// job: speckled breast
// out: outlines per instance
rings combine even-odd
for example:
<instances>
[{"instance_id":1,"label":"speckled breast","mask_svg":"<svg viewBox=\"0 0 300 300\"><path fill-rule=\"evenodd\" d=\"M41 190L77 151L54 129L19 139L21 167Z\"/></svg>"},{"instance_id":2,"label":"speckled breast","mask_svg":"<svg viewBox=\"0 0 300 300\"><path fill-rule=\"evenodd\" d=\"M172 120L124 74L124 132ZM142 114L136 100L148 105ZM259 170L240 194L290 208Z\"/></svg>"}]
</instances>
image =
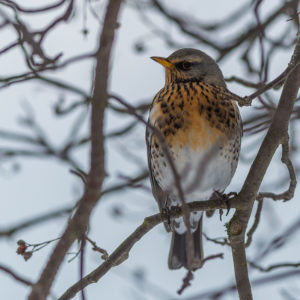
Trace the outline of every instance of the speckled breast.
<instances>
[{"instance_id":1,"label":"speckled breast","mask_svg":"<svg viewBox=\"0 0 300 300\"><path fill-rule=\"evenodd\" d=\"M239 112L234 102L223 93L221 88L199 82L179 82L167 86L158 93L153 102L150 112L149 120L151 124L158 128L164 137L176 167L181 177L182 185L186 194L197 197L204 194L209 194L216 190L223 191L229 183L235 171L238 159L242 129ZM168 191L174 190L174 183L172 171L168 164L157 137L152 134L150 143L151 166L154 177L162 189Z\"/></svg>"}]
</instances>

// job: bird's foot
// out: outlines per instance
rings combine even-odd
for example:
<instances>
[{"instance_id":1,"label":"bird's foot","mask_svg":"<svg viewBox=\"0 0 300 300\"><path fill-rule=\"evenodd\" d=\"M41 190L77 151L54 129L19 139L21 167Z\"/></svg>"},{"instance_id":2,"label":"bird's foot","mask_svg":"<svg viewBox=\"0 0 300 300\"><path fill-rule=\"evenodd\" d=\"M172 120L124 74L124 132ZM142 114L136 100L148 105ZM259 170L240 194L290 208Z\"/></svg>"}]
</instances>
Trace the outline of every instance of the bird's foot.
<instances>
[{"instance_id":1,"label":"bird's foot","mask_svg":"<svg viewBox=\"0 0 300 300\"><path fill-rule=\"evenodd\" d=\"M226 216L228 215L230 210L231 206L230 207L231 200L237 196L237 193L235 192L231 192L227 194L223 193L218 192L220 191L215 191L215 194L218 199L219 200L224 201L226 205L227 209Z\"/></svg>"},{"instance_id":2,"label":"bird's foot","mask_svg":"<svg viewBox=\"0 0 300 300\"><path fill-rule=\"evenodd\" d=\"M166 216L167 220L167 223L169 227L171 224L171 214L170 209L169 207L166 207L162 208L162 214Z\"/></svg>"}]
</instances>

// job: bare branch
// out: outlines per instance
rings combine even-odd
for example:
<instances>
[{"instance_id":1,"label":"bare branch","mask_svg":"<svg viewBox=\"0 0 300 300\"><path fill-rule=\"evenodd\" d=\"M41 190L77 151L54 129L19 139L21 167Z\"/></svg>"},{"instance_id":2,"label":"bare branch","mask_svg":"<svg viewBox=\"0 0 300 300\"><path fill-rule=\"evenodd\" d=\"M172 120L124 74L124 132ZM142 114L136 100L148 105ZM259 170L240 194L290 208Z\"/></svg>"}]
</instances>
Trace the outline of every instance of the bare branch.
<instances>
[{"instance_id":1,"label":"bare branch","mask_svg":"<svg viewBox=\"0 0 300 300\"><path fill-rule=\"evenodd\" d=\"M177 292L180 296L182 294L184 290L190 286L192 286L191 285L190 281L193 280L194 277L192 272L189 269L186 275L183 280L183 283L181 287ZM223 258L223 253L219 253L219 254L209 256L204 258L202 262L203 266L207 261L212 260L218 258L224 259Z\"/></svg>"},{"instance_id":2,"label":"bare branch","mask_svg":"<svg viewBox=\"0 0 300 300\"><path fill-rule=\"evenodd\" d=\"M262 272L269 272L275 269L286 267L292 267L296 268L300 266L300 262L292 263L284 263L274 264L264 268L265 267L262 267L253 262L249 261L248 260L249 265L254 268L257 269Z\"/></svg>"},{"instance_id":3,"label":"bare branch","mask_svg":"<svg viewBox=\"0 0 300 300\"><path fill-rule=\"evenodd\" d=\"M89 274L80 281L76 283L65 292L58 300L65 300L73 298L82 288L96 282L106 274L111 268L120 264L125 261L128 257L130 251L135 244L146 234L153 228L162 222L167 221L169 217L174 218L178 218L184 214L183 210L179 207L171 207L171 208L168 214L156 214L149 217L145 218L143 223L129 236L125 239L113 253L97 268ZM199 201L186 204L191 212L201 210L206 211L223 208L223 209L227 208L227 204L223 201L219 199L211 199L213 200ZM230 204L232 208L241 208L243 204L236 199L232 199L232 204ZM218 254L217 257L221 257Z\"/></svg>"},{"instance_id":4,"label":"bare branch","mask_svg":"<svg viewBox=\"0 0 300 300\"><path fill-rule=\"evenodd\" d=\"M263 1L264 0L257 0L255 5L254 7L254 11L257 24L258 36L260 48L261 60L260 72L259 73L260 77L262 77L264 69L265 69L265 55L263 38L264 36L264 28L262 28L259 13L259 8ZM267 73L266 71L265 76L263 82L265 82Z\"/></svg>"},{"instance_id":5,"label":"bare branch","mask_svg":"<svg viewBox=\"0 0 300 300\"><path fill-rule=\"evenodd\" d=\"M183 280L183 283L181 287L177 292L180 296L182 294L185 289L191 285L190 281L193 280L194 277L192 271L188 270L186 275Z\"/></svg>"},{"instance_id":6,"label":"bare branch","mask_svg":"<svg viewBox=\"0 0 300 300\"><path fill-rule=\"evenodd\" d=\"M9 268L5 266L1 265L0 266L0 270L1 270L7 273L13 277L13 278L19 282L20 282L26 285L31 286L33 283L27 279L24 278L18 275L13 271Z\"/></svg>"},{"instance_id":7,"label":"bare branch","mask_svg":"<svg viewBox=\"0 0 300 300\"><path fill-rule=\"evenodd\" d=\"M258 83L254 83L246 80L242 78L240 78L236 76L232 76L228 78L225 78L225 81L228 82L235 82L247 87L253 88L257 89L262 87L264 84L260 82Z\"/></svg>"},{"instance_id":8,"label":"bare branch","mask_svg":"<svg viewBox=\"0 0 300 300\"><path fill-rule=\"evenodd\" d=\"M247 236L247 240L245 244L245 247L249 247L252 241L252 238L254 233L257 228L259 223L262 210L263 205L263 201L262 199L258 201L258 204L255 216L254 222L250 230L248 231Z\"/></svg>"},{"instance_id":9,"label":"bare branch","mask_svg":"<svg viewBox=\"0 0 300 300\"><path fill-rule=\"evenodd\" d=\"M261 260L271 253L274 253L274 250L277 250L282 248L282 246L287 244L288 240L291 240L291 237L297 233L300 229L300 220L298 217L290 226L280 234L274 237L268 244L263 251L260 251L253 261L257 261L256 262Z\"/></svg>"},{"instance_id":10,"label":"bare branch","mask_svg":"<svg viewBox=\"0 0 300 300\"><path fill-rule=\"evenodd\" d=\"M80 251L80 281L82 280L84 273L84 257L85 253L86 239L84 235L81 240ZM81 300L85 300L86 299L85 294L84 288L82 288L81 291Z\"/></svg>"},{"instance_id":11,"label":"bare branch","mask_svg":"<svg viewBox=\"0 0 300 300\"><path fill-rule=\"evenodd\" d=\"M294 271L289 271L273 275L267 276L260 278L252 280L252 285L256 287L256 286L260 286L265 285L270 283L271 284L275 283L277 281L289 279L291 277L297 278L300 274L300 270L292 270ZM202 293L195 296L184 298L181 300L193 300L206 299L208 298L213 299L217 299L221 297L221 296L225 296L226 294L234 292L237 289L235 284L231 284L233 285L226 286L219 289Z\"/></svg>"},{"instance_id":12,"label":"bare branch","mask_svg":"<svg viewBox=\"0 0 300 300\"><path fill-rule=\"evenodd\" d=\"M277 148L284 140L286 136L291 115L293 111L294 102L296 98L300 83L300 35L298 37L294 52L289 65L296 66L286 79L279 103L270 127L266 136L252 165L245 182L238 196L238 198L247 203L248 208L241 210L237 210L230 222L228 228L228 232L232 248L236 281L239 294L241 299L252 299L252 295L250 283L248 276L247 264L245 251L244 238L246 229L252 210L253 204L266 171Z\"/></svg>"},{"instance_id":13,"label":"bare branch","mask_svg":"<svg viewBox=\"0 0 300 300\"><path fill-rule=\"evenodd\" d=\"M226 246L224 245L230 246L230 244L227 238L226 237L220 238L212 238L208 237L203 231L203 235L207 241L209 241L219 245Z\"/></svg>"},{"instance_id":14,"label":"bare branch","mask_svg":"<svg viewBox=\"0 0 300 300\"><path fill-rule=\"evenodd\" d=\"M94 247L92 248L95 252L96 251L102 254L101 257L104 260L108 259L109 256L107 251L104 249L98 246L95 241L91 240L88 236L85 236L86 240Z\"/></svg>"},{"instance_id":15,"label":"bare branch","mask_svg":"<svg viewBox=\"0 0 300 300\"><path fill-rule=\"evenodd\" d=\"M274 200L282 200L287 201L293 198L294 196L295 191L297 183L295 171L292 163L289 157L289 152L288 137L286 141L282 144L282 159L281 157L282 162L286 165L289 173L290 178L290 182L289 187L285 192L278 194L276 194L268 192L260 193L258 197L262 199L263 198L270 198Z\"/></svg>"},{"instance_id":16,"label":"bare branch","mask_svg":"<svg viewBox=\"0 0 300 300\"><path fill-rule=\"evenodd\" d=\"M62 217L68 215L75 209L76 205L77 204L73 205L67 206L65 208L61 208L48 213L46 213L36 217L30 218L16 225L9 226L6 228L0 230L0 237L9 237L19 232L27 229L38 224L52 220L56 218ZM118 184L113 185L103 190L101 194L101 197L108 194L121 191L126 188L128 188L147 178L148 178L148 170L147 170L133 178L129 179L124 183Z\"/></svg>"},{"instance_id":17,"label":"bare branch","mask_svg":"<svg viewBox=\"0 0 300 300\"><path fill-rule=\"evenodd\" d=\"M0 237L5 237L3 236L9 237L13 235L17 232L24 230L28 228L47 221L70 214L72 212L73 208L73 207L68 206L68 207L58 209L49 213L46 213L41 215L34 218L29 219L16 225L10 227L6 229L1 229L0 232Z\"/></svg>"},{"instance_id":18,"label":"bare branch","mask_svg":"<svg viewBox=\"0 0 300 300\"><path fill-rule=\"evenodd\" d=\"M94 91L91 101L92 105L91 122L91 155L90 170L84 194L73 217L70 221L66 229L51 255L48 262L39 279L33 287L28 299L31 300L39 300L46 299L56 274L68 250L76 238L83 235L88 224L90 215L97 202L101 195L101 188L103 180L105 176L104 161L103 132L103 125L104 113L108 99L107 90L107 86L109 70L109 64L111 51L114 38L115 29L117 28L117 18L122 0L111 0L108 4L105 18L99 43L97 54L97 63L95 72Z\"/></svg>"},{"instance_id":19,"label":"bare branch","mask_svg":"<svg viewBox=\"0 0 300 300\"><path fill-rule=\"evenodd\" d=\"M62 0L56 3L45 7L34 9L30 9L24 8L19 5L13 1L9 0L4 0L6 1L0 1L0 4L8 5L12 7L20 12L27 13L36 13L48 11L59 7L65 3L66 1L67 0Z\"/></svg>"},{"instance_id":20,"label":"bare branch","mask_svg":"<svg viewBox=\"0 0 300 300\"><path fill-rule=\"evenodd\" d=\"M299 65L299 61L294 60L292 61L291 61L286 69L276 78L254 93L248 96L244 97L245 104L242 103L244 102L238 103L242 106L245 105L249 105L247 101L251 101L257 97L262 94L266 91L272 88L282 81L283 80Z\"/></svg>"},{"instance_id":21,"label":"bare branch","mask_svg":"<svg viewBox=\"0 0 300 300\"><path fill-rule=\"evenodd\" d=\"M218 253L220 254L211 255L204 258L203 263L205 263L207 261L212 260L218 258L224 259L222 258L224 258L224 254L222 253Z\"/></svg>"},{"instance_id":22,"label":"bare branch","mask_svg":"<svg viewBox=\"0 0 300 300\"><path fill-rule=\"evenodd\" d=\"M300 62L296 60L291 60L291 61L286 69L276 78L267 84L258 89L257 91L253 93L248 96L241 97L232 92L228 90L220 91L220 93L224 93L226 95L231 96L233 100L237 101L240 106L247 106L251 105L253 99L254 99L275 86L279 83L286 79L289 74L300 64ZM242 81L244 85L249 85L249 83L244 81L239 80L241 83ZM236 80L235 76L234 79Z\"/></svg>"}]
</instances>

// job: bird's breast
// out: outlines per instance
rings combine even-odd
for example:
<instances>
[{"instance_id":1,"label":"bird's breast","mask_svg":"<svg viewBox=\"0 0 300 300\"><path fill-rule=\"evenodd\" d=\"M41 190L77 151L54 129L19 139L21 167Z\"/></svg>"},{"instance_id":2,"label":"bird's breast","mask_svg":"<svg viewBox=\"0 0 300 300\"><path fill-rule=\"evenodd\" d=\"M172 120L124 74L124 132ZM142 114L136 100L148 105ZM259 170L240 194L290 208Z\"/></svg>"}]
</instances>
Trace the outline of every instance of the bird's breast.
<instances>
[{"instance_id":1,"label":"bird's breast","mask_svg":"<svg viewBox=\"0 0 300 300\"><path fill-rule=\"evenodd\" d=\"M216 88L203 83L194 82L188 83L174 83L166 87L159 92L155 98L151 108L149 120L156 127L161 131L167 142L171 147L180 148L187 145L194 150L199 149L209 149L217 140L230 134L238 125L239 114L233 101L224 99L217 91Z\"/></svg>"},{"instance_id":2,"label":"bird's breast","mask_svg":"<svg viewBox=\"0 0 300 300\"><path fill-rule=\"evenodd\" d=\"M192 191L195 187L201 192L210 189L218 188L224 189L229 183L236 167L240 144L240 135L237 129L239 125L239 114L234 102L229 99L222 98L221 94L217 92L214 87L201 83L187 83L173 84L161 90L154 99L150 112L149 121L153 125L160 131L164 138L177 169L182 177L187 179L183 180L186 190ZM152 133L151 142L151 157L154 176L163 189L169 189L172 184L172 173L169 167L158 138ZM203 183L199 186L199 180Z\"/></svg>"}]
</instances>

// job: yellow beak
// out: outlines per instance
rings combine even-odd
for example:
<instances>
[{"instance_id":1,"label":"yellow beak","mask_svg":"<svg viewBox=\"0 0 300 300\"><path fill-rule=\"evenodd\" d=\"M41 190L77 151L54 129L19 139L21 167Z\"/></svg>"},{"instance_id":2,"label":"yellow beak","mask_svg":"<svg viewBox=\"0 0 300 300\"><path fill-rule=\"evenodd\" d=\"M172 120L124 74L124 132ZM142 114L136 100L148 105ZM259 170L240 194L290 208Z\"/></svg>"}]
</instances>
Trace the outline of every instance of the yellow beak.
<instances>
[{"instance_id":1,"label":"yellow beak","mask_svg":"<svg viewBox=\"0 0 300 300\"><path fill-rule=\"evenodd\" d=\"M172 63L166 58L154 56L150 58L163 66L168 69L173 68L174 66L174 64Z\"/></svg>"}]
</instances>

